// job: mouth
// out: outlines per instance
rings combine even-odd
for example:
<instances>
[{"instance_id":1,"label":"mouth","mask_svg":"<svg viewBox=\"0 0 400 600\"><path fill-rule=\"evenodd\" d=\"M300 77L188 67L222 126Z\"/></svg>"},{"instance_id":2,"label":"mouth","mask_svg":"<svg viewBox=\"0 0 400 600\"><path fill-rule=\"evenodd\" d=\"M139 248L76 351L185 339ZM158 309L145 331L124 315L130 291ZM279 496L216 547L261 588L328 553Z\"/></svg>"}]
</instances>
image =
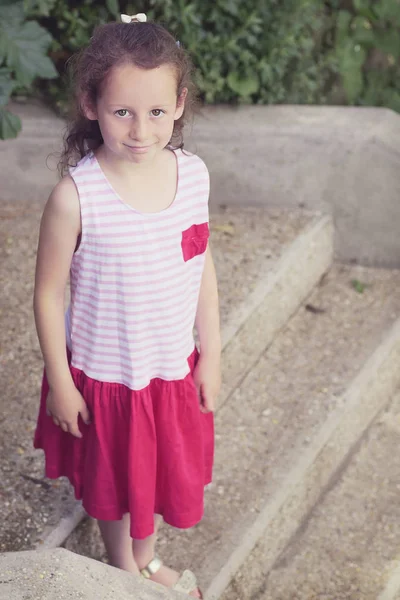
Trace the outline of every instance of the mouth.
<instances>
[{"instance_id":1,"label":"mouth","mask_svg":"<svg viewBox=\"0 0 400 600\"><path fill-rule=\"evenodd\" d=\"M151 145L145 146L135 146L125 145L128 149L134 152L140 152L138 153L146 152L150 147L151 149Z\"/></svg>"}]
</instances>

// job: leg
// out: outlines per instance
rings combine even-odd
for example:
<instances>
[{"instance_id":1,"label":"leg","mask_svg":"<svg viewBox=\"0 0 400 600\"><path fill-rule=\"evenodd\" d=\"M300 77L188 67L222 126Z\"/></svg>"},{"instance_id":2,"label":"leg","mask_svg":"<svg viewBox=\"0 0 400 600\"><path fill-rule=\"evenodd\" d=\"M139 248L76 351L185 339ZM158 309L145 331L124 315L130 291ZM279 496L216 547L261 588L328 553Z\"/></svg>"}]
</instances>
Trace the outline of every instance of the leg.
<instances>
[{"instance_id":1,"label":"leg","mask_svg":"<svg viewBox=\"0 0 400 600\"><path fill-rule=\"evenodd\" d=\"M155 515L154 521L154 525L155 531L152 535L142 540L135 539L131 540L132 544L132 550L134 559L139 569L143 568L154 558L155 552L155 546L157 537L157 533L160 525L162 521L162 517L159 515Z\"/></svg>"},{"instance_id":2,"label":"leg","mask_svg":"<svg viewBox=\"0 0 400 600\"><path fill-rule=\"evenodd\" d=\"M100 530L106 549L110 564L117 567L135 574L140 574L132 553L132 540L130 536L130 518L129 514L125 514L122 520L118 521L104 521L98 520Z\"/></svg>"},{"instance_id":3,"label":"leg","mask_svg":"<svg viewBox=\"0 0 400 600\"><path fill-rule=\"evenodd\" d=\"M143 540L132 539L132 549L134 560L138 568L142 569L154 558L155 552L155 547L158 529L162 520L161 515L155 515L155 533ZM173 587L180 577L179 573L163 565L151 578L154 581L168 587ZM189 595L200 598L200 595L197 589Z\"/></svg>"}]
</instances>

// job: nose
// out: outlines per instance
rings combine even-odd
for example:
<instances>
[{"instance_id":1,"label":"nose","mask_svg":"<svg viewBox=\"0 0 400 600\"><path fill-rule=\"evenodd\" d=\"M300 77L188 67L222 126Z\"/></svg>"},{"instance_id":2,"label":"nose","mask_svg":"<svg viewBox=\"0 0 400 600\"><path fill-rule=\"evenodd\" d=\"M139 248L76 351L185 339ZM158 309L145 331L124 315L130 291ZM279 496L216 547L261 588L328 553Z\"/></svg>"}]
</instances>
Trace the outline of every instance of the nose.
<instances>
[{"instance_id":1,"label":"nose","mask_svg":"<svg viewBox=\"0 0 400 600\"><path fill-rule=\"evenodd\" d=\"M133 122L130 133L130 138L141 143L146 141L149 133L149 129L148 124L146 119L142 117L137 117Z\"/></svg>"}]
</instances>

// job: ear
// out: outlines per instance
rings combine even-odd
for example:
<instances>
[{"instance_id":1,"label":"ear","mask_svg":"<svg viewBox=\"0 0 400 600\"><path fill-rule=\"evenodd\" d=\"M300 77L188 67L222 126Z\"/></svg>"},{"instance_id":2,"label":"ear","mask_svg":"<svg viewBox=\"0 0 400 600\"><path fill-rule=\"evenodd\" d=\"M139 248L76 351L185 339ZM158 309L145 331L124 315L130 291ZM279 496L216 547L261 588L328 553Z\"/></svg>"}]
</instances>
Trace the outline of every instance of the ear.
<instances>
[{"instance_id":1,"label":"ear","mask_svg":"<svg viewBox=\"0 0 400 600\"><path fill-rule=\"evenodd\" d=\"M185 107L185 103L188 92L188 88L183 88L181 94L178 96L176 109L175 113L174 120L178 120L182 115Z\"/></svg>"},{"instance_id":2,"label":"ear","mask_svg":"<svg viewBox=\"0 0 400 600\"><path fill-rule=\"evenodd\" d=\"M88 94L85 94L82 99L81 103L81 107L84 115L87 119L92 120L96 120L98 119L96 107L93 104L89 98Z\"/></svg>"}]
</instances>

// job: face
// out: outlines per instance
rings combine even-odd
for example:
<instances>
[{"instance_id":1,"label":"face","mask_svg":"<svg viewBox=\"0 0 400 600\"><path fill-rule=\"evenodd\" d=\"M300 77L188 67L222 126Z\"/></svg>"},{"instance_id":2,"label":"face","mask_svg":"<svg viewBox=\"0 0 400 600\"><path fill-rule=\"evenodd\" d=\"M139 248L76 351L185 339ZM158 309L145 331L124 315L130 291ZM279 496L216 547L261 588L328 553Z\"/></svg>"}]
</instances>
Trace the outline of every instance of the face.
<instances>
[{"instance_id":1,"label":"face","mask_svg":"<svg viewBox=\"0 0 400 600\"><path fill-rule=\"evenodd\" d=\"M142 69L130 64L114 67L104 85L95 107L86 109L86 115L89 119L98 120L104 143L104 150L110 157L137 163L152 161L165 147L171 139L175 120L179 119L183 113L187 89L185 88L178 99L176 89L176 78L173 68L169 65L163 65L158 68L149 70Z\"/></svg>"}]
</instances>

